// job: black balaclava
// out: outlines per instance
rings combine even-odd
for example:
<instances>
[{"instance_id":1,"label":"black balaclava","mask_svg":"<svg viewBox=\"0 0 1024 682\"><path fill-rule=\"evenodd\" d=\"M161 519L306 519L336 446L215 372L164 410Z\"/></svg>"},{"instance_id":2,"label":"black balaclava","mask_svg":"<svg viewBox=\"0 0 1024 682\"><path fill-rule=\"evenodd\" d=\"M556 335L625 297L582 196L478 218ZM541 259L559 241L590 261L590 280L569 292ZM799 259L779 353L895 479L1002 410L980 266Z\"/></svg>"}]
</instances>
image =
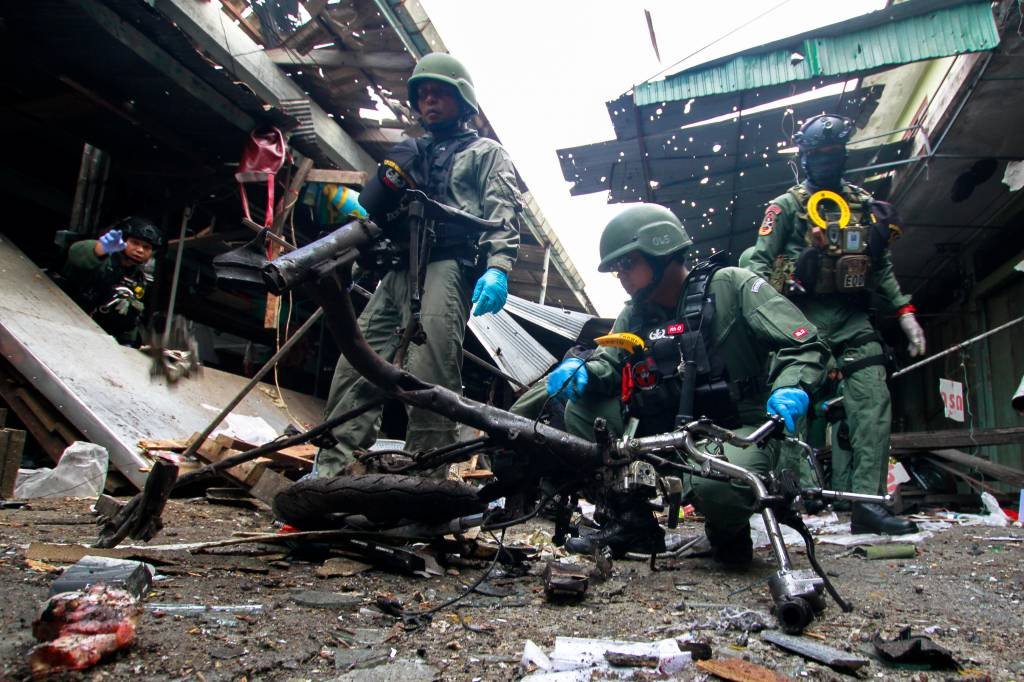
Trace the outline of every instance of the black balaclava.
<instances>
[{"instance_id":1,"label":"black balaclava","mask_svg":"<svg viewBox=\"0 0 1024 682\"><path fill-rule=\"evenodd\" d=\"M845 169L847 155L845 146L838 145L829 148L809 150L801 153L800 160L801 166L810 185L815 189L822 189L839 190L842 185L842 176Z\"/></svg>"}]
</instances>

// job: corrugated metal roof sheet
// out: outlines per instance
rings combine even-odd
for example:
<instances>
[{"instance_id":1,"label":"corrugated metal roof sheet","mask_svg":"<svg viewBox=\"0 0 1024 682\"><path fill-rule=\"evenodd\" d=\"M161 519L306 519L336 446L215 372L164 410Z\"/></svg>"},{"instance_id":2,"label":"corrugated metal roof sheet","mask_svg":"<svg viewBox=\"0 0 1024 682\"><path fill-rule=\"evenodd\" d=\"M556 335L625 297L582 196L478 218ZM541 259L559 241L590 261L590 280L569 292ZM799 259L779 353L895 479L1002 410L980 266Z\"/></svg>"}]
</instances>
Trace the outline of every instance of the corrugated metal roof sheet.
<instances>
[{"instance_id":1,"label":"corrugated metal roof sheet","mask_svg":"<svg viewBox=\"0 0 1024 682\"><path fill-rule=\"evenodd\" d=\"M496 314L471 317L468 326L471 331L483 346L494 362L502 371L525 385L531 384L543 375L556 362L556 358L550 353L505 311L503 310Z\"/></svg>"},{"instance_id":2,"label":"corrugated metal roof sheet","mask_svg":"<svg viewBox=\"0 0 1024 682\"><path fill-rule=\"evenodd\" d=\"M634 89L633 98L636 106L684 100L772 86L821 77L841 76L847 78L863 75L896 65L951 55L992 49L998 45L999 36L989 2L978 2L934 9L938 3L918 0L908 2L837 25L775 43L767 50L761 47L677 73L662 80L640 84ZM794 65L790 58L795 51L805 58Z\"/></svg>"},{"instance_id":3,"label":"corrugated metal roof sheet","mask_svg":"<svg viewBox=\"0 0 1024 682\"><path fill-rule=\"evenodd\" d=\"M515 296L509 295L504 310L514 315L575 342L585 325L594 316L584 313L540 304Z\"/></svg>"}]
</instances>

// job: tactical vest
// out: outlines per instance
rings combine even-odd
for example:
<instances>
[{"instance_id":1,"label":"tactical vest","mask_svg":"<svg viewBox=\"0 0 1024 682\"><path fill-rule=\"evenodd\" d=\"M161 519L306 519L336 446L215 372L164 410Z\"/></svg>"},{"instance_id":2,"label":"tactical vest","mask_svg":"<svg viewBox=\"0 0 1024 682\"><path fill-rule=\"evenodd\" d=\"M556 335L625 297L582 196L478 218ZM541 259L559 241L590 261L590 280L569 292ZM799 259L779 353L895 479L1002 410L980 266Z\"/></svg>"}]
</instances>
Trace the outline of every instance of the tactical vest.
<instances>
[{"instance_id":1,"label":"tactical vest","mask_svg":"<svg viewBox=\"0 0 1024 682\"><path fill-rule=\"evenodd\" d=\"M82 292L83 306L103 329L122 343L136 342L137 331L145 308L144 299L149 285L153 280L153 276L143 267L124 268L108 263L90 287Z\"/></svg>"},{"instance_id":2,"label":"tactical vest","mask_svg":"<svg viewBox=\"0 0 1024 682\"><path fill-rule=\"evenodd\" d=\"M418 139L420 152L412 174L417 187L435 200L446 204L456 156L461 152L471 147L481 139L475 131L469 130L452 138L427 144ZM468 264L475 263L479 232L468 232L461 226L443 223L434 223L434 239L431 251L430 261L444 260L453 258L464 261Z\"/></svg>"},{"instance_id":3,"label":"tactical vest","mask_svg":"<svg viewBox=\"0 0 1024 682\"><path fill-rule=\"evenodd\" d=\"M875 202L868 191L853 185L843 184L842 195L849 208L849 220L847 225L841 226L839 206L830 201L831 210L818 210L819 215L826 223L825 227L817 227L809 215L809 202L813 195L804 185L797 185L787 190L798 206L796 217L805 225L804 235L807 246L794 263L792 274L808 294L862 294L867 289L873 269L889 244L891 230L899 231L897 226L884 224L877 219L875 205L884 202Z\"/></svg>"},{"instance_id":4,"label":"tactical vest","mask_svg":"<svg viewBox=\"0 0 1024 682\"><path fill-rule=\"evenodd\" d=\"M622 396L626 416L639 418L638 437L674 430L680 422L704 415L726 429L740 426L738 407L739 393L728 379L728 373L712 338L712 323L715 313L715 302L707 291L712 278L721 265L705 261L695 267L688 276L683 295L684 299L682 317L667 324L643 326L640 331L646 346L643 350L637 351L623 369ZM693 372L692 381L683 380L686 372Z\"/></svg>"}]
</instances>

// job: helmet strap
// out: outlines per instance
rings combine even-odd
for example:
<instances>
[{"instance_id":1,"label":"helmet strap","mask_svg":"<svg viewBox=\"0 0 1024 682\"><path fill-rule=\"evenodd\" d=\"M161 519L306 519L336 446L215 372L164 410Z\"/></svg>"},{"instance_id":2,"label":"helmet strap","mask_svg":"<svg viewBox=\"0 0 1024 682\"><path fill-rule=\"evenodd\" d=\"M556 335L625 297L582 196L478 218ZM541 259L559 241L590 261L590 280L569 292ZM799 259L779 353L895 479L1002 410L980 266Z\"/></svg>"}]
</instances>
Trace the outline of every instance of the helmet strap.
<instances>
[{"instance_id":1,"label":"helmet strap","mask_svg":"<svg viewBox=\"0 0 1024 682\"><path fill-rule=\"evenodd\" d=\"M642 303L646 301L650 298L661 283L663 277L668 266L674 260L674 254L670 256L661 258L655 258L641 252L639 253L647 262L652 272L652 279L650 283L633 294L631 300L635 303Z\"/></svg>"}]
</instances>

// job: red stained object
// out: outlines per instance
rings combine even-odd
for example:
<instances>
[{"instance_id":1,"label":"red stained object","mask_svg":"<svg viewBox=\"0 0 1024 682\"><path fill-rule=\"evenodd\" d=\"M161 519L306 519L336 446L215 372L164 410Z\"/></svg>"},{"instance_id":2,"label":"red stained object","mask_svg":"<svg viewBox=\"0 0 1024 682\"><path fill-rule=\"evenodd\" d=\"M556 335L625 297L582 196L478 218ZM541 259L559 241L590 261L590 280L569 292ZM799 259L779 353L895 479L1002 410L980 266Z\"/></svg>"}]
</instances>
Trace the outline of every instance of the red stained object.
<instances>
[{"instance_id":1,"label":"red stained object","mask_svg":"<svg viewBox=\"0 0 1024 682\"><path fill-rule=\"evenodd\" d=\"M32 627L33 635L44 642L31 649L29 661L34 677L41 677L62 671L86 669L95 665L106 656L134 643L138 618L142 612L142 607L132 595L123 590L98 584L81 591L67 592L53 596L45 605Z\"/></svg>"}]
</instances>

